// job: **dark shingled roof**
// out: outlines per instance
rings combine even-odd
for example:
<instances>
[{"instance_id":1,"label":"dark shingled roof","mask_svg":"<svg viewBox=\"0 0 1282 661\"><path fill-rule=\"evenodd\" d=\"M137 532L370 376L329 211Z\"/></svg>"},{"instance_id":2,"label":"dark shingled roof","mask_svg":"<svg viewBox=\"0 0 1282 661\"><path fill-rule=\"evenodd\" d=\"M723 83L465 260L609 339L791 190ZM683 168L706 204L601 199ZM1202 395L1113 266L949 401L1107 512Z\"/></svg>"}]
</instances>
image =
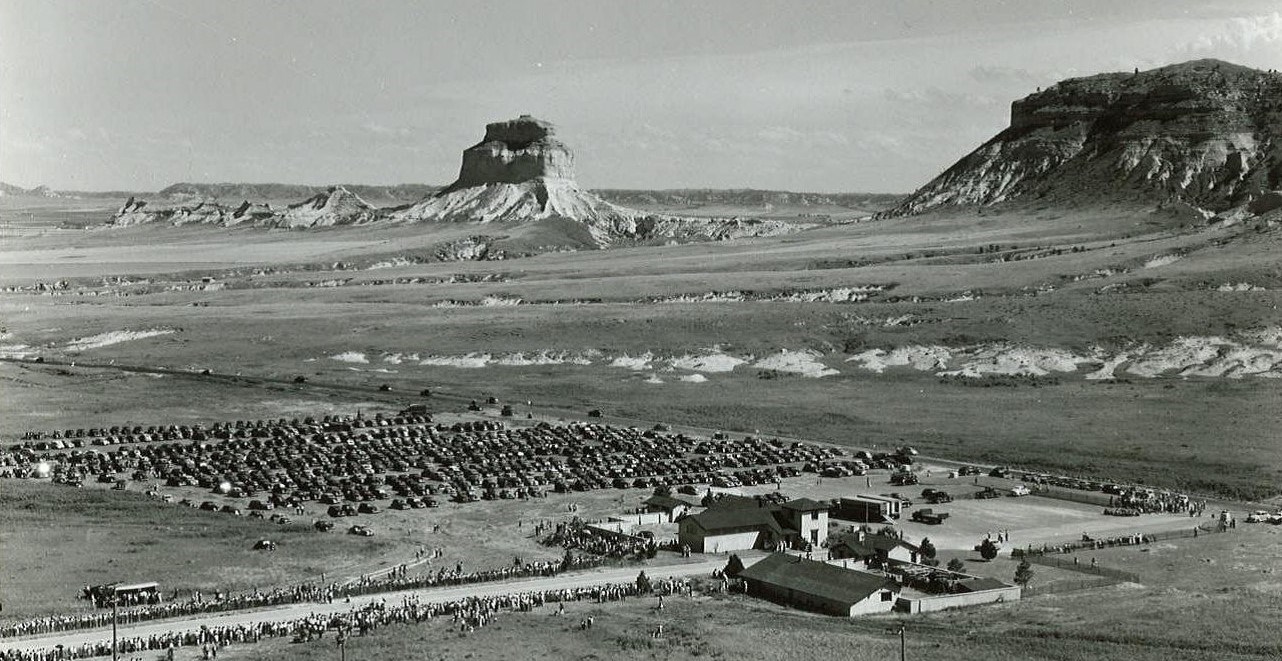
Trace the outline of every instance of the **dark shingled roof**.
<instances>
[{"instance_id":1,"label":"dark shingled roof","mask_svg":"<svg viewBox=\"0 0 1282 661\"><path fill-rule=\"evenodd\" d=\"M644 505L650 505L662 508L666 510L673 510L679 507L691 507L690 503L674 497L655 494L643 502Z\"/></svg>"},{"instance_id":2,"label":"dark shingled roof","mask_svg":"<svg viewBox=\"0 0 1282 661\"><path fill-rule=\"evenodd\" d=\"M1013 586L996 579L981 577L977 577L956 582L958 586L968 592L975 592L989 590L1009 588Z\"/></svg>"},{"instance_id":3,"label":"dark shingled roof","mask_svg":"<svg viewBox=\"0 0 1282 661\"><path fill-rule=\"evenodd\" d=\"M902 546L913 552L919 552L920 548L916 545L891 536L876 534L865 535L862 543L853 534L842 539L838 544L851 550L854 557L862 558L875 556L877 551L884 551L888 553L896 547Z\"/></svg>"},{"instance_id":4,"label":"dark shingled roof","mask_svg":"<svg viewBox=\"0 0 1282 661\"><path fill-rule=\"evenodd\" d=\"M781 553L775 553L741 571L740 578L789 589L840 603L854 605L883 588L898 592L898 586L886 577L842 568L828 563L804 559Z\"/></svg>"},{"instance_id":5,"label":"dark shingled roof","mask_svg":"<svg viewBox=\"0 0 1282 661\"><path fill-rule=\"evenodd\" d=\"M789 510L804 512L819 511L827 511L831 509L831 504L827 502L822 502L803 497L798 499L785 502L782 507Z\"/></svg>"},{"instance_id":6,"label":"dark shingled roof","mask_svg":"<svg viewBox=\"0 0 1282 661\"><path fill-rule=\"evenodd\" d=\"M770 510L765 508L750 508L733 507L729 508L712 508L688 517L706 532L710 534L724 534L755 529L767 528L778 534L782 534L782 529Z\"/></svg>"}]
</instances>

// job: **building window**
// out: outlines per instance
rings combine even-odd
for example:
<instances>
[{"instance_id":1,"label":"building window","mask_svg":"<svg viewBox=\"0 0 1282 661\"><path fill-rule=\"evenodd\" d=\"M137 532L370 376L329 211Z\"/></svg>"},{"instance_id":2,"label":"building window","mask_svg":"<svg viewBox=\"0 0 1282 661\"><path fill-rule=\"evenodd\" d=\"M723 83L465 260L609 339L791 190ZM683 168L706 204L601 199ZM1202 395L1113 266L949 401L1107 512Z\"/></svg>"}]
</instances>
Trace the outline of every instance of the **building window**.
<instances>
[{"instance_id":1,"label":"building window","mask_svg":"<svg viewBox=\"0 0 1282 661\"><path fill-rule=\"evenodd\" d=\"M888 591L881 591L881 602L888 602L892 600L892 593Z\"/></svg>"},{"instance_id":2,"label":"building window","mask_svg":"<svg viewBox=\"0 0 1282 661\"><path fill-rule=\"evenodd\" d=\"M818 520L819 518L819 513L820 512L816 511L811 513L811 519L814 520Z\"/></svg>"}]
</instances>

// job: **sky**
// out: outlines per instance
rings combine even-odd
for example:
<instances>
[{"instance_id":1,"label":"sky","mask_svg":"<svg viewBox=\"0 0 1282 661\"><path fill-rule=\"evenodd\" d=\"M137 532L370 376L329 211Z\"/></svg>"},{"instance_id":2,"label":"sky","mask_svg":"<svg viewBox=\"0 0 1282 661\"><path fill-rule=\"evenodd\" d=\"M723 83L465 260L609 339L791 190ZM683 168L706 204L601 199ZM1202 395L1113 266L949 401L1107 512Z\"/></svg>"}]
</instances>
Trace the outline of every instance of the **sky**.
<instances>
[{"instance_id":1,"label":"sky","mask_svg":"<svg viewBox=\"0 0 1282 661\"><path fill-rule=\"evenodd\" d=\"M527 114L552 122L575 154L580 185L592 188L758 188L829 192L908 192L918 187L1007 125L1011 102L1064 78L1213 57L1263 69L1282 69L1282 5L1276 0L1085 0L593 1L520 0L480 2L164 0L0 0L0 182L65 190L156 190L176 182L447 184L457 175L462 150L482 139L485 124Z\"/></svg>"}]
</instances>

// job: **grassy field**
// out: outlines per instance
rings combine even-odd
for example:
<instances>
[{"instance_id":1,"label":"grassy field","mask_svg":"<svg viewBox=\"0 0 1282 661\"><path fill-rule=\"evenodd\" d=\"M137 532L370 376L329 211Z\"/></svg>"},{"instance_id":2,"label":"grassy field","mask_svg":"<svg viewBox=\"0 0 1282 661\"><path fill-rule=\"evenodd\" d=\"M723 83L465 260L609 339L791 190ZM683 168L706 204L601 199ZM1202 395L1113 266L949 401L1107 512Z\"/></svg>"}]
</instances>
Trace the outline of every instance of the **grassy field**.
<instances>
[{"instance_id":1,"label":"grassy field","mask_svg":"<svg viewBox=\"0 0 1282 661\"><path fill-rule=\"evenodd\" d=\"M160 488L176 501L170 504L143 495L141 483L131 482L131 491L117 492L92 482L79 489L32 480L4 480L0 485L0 597L4 618L20 618L90 609L88 602L76 600L82 586L113 582L157 581L164 591L235 591L289 586L305 582L341 582L403 563L413 563L417 549L441 549L440 558L414 566L410 573L429 573L461 563L467 571L509 566L516 557L528 562L561 558L563 549L539 545L533 536L533 521L562 521L576 515L598 520L618 511L635 509L650 492L641 490L588 492L565 496L464 505L447 501L439 509L394 511L381 501L382 513L337 520L334 532L322 533L311 529L312 521L327 518L324 505L308 502L302 515L284 511L294 522L283 526L264 520L188 508L176 502L184 498L238 507L247 514L246 499L232 499L195 488ZM352 522L370 526L377 533L371 539L343 533ZM251 550L260 538L278 542L278 550L269 553ZM664 554L656 562L680 561L675 554ZM577 507L572 515L566 508L572 503Z\"/></svg>"},{"instance_id":2,"label":"grassy field","mask_svg":"<svg viewBox=\"0 0 1282 661\"><path fill-rule=\"evenodd\" d=\"M89 202L1 211L0 286L19 288L0 293L0 351L46 356L51 364L0 362L0 440L11 442L28 429L184 423L392 410L425 400L435 410L457 410L459 399L423 400L423 387L464 398L532 401L538 413L575 418L595 407L616 418L810 438L859 447L910 444L933 456L1153 484L1243 499L1275 497L1282 473L1276 421L1282 394L1280 379L1164 376L1089 382L1080 372L1041 379L960 383L904 368L877 375L845 361L860 350L928 344L954 348L992 342L1089 353L1094 347L1168 346L1182 336L1224 336L1282 326L1281 232L1264 226L1203 227L1191 218L1146 210L1025 208L997 214L968 211L833 226L771 239L551 253L499 261L439 261L433 254L443 243L482 234L514 248L544 242L555 227L441 225L294 232L203 228L63 229L107 207ZM515 521L560 516L566 501L509 502L368 521L383 533L371 539L314 533L305 523L285 527L166 505L139 495L7 481L0 486L0 596L7 616L70 610L82 584L137 579L202 589L273 585L336 573L354 574L409 559L419 544L447 547L446 561L481 567L556 554L533 545ZM1277 658L1282 646L1271 624L1282 611L1276 577L1279 538L1271 528L1098 555L1100 563L1140 572L1144 585L1038 597L1023 603L915 618L910 622L909 655L936 659ZM843 622L735 597L671 602L662 640L646 635L658 618L648 603L574 607L566 621L542 613L504 616L496 626L463 638L440 625L390 630L351 642L348 652L358 657L466 658L891 658L897 651L890 618ZM572 364L470 369L422 365L406 356L564 352L592 356L699 354L714 349L742 357L809 349L834 375L814 379L744 366L690 383L683 372ZM862 303L764 301L759 298L876 285L885 288ZM312 658L323 648L276 643L228 653L246 658ZM119 331L164 331L161 335L77 349L73 341ZM744 301L662 303L655 300L744 291ZM111 364L186 370L187 376L124 373ZM594 515L620 506L612 493L580 504ZM269 535L282 545L274 555L251 552L252 542ZM1007 579L1014 568L1002 561L971 567ZM203 276L227 288L216 291L186 291ZM600 613L592 632L577 631L577 621L589 612ZM68 279L67 291L36 292L34 285ZM1041 581L1072 580L1039 567ZM522 305L475 306L489 297ZM280 381L235 381L236 374Z\"/></svg>"},{"instance_id":3,"label":"grassy field","mask_svg":"<svg viewBox=\"0 0 1282 661\"><path fill-rule=\"evenodd\" d=\"M1069 212L1026 209L997 215L965 212L838 226L771 239L546 254L516 260L413 263L369 270L328 270L331 263L416 254L444 239L482 230L462 225L297 232L148 227L15 239L0 254L0 278L18 287L40 278L23 269L36 262L52 275L129 273L132 263L146 262L153 293L138 293L84 277L65 295L0 294L1 344L25 345L28 352L88 364L123 364L291 380L297 375L342 388L328 390L277 384L261 388L70 367L1 365L0 433L130 422L146 424L301 414L411 403L423 387L437 387L469 397L490 395L578 412L598 407L620 416L795 435L851 444L911 442L934 454L1151 483L1254 500L1275 494L1282 465L1272 413L1282 401L1279 379L1167 378L1086 381L1078 374L990 389L941 382L933 375L902 368L878 375L845 362L847 355L874 348L1001 343L1088 353L1095 347L1166 346L1184 336L1221 336L1282 326L1282 270L1277 265L1279 232L1244 226L1197 228L1182 219L1131 208ZM742 368L694 384L605 365L457 368L384 361L392 356L539 353L678 356L712 350L762 357L781 350L810 350L840 374L815 380ZM865 303L742 301L667 304L644 300L739 290L761 296L867 285L890 287ZM222 291L160 291L212 271L179 269L204 260L226 260ZM108 331L167 330L168 334L76 351L68 343ZM480 301L486 297L523 300L525 306L437 307L443 301ZM327 288L301 286L314 280L351 277L351 285ZM332 360L347 351L363 354L368 364ZM1257 291L1217 292L1222 284L1247 283ZM1180 256L1153 268L1143 266L1157 256ZM371 284L401 278L435 284ZM485 227L486 233L520 232L520 227ZM270 275L252 276L250 266L272 268ZM601 301L593 304L547 305L550 301ZM969 292L969 300L941 300Z\"/></svg>"},{"instance_id":4,"label":"grassy field","mask_svg":"<svg viewBox=\"0 0 1282 661\"><path fill-rule=\"evenodd\" d=\"M195 510L149 498L138 492L121 493L89 487L77 489L27 481L6 480L0 487L0 556L3 560L0 594L6 618L89 609L88 603L76 599L83 585L150 580L160 582L165 589L238 590L319 579L323 572L332 577L365 571L387 561L403 562L413 557L414 545L393 537L360 538L339 532L324 534L311 530L310 519L282 527L270 522ZM264 538L277 541L282 549L272 553L253 551L253 543Z\"/></svg>"}]
</instances>

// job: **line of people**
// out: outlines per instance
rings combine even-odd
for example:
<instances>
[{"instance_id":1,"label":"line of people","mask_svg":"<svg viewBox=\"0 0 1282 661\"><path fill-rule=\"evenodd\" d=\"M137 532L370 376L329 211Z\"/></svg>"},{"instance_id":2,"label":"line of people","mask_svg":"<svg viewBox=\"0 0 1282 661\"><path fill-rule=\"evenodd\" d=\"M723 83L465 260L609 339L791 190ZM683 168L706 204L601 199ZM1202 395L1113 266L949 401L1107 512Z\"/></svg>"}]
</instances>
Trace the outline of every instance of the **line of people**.
<instances>
[{"instance_id":1,"label":"line of people","mask_svg":"<svg viewBox=\"0 0 1282 661\"><path fill-rule=\"evenodd\" d=\"M406 571L396 571L378 578L366 577L346 585L311 583L265 591L256 590L235 594L215 593L211 598L197 591L186 601L164 603L119 610L119 623L128 624L185 616L309 602L332 603L337 599L382 592L509 580L514 578L554 576L563 571L596 567L607 563L605 558L568 554L564 558L552 561L530 562L492 569L465 571L461 565L410 577ZM54 615L0 625L0 638L34 635L107 626L113 621L111 611L96 611L71 615Z\"/></svg>"},{"instance_id":2,"label":"line of people","mask_svg":"<svg viewBox=\"0 0 1282 661\"><path fill-rule=\"evenodd\" d=\"M549 603L560 603L556 616L564 613L564 603L586 601L598 603L618 601L648 593L635 582L573 588L521 592L485 597L471 597L448 602L425 602L414 596L406 596L397 604L389 604L385 599L333 616L314 614L288 621L251 623L172 632L143 637L131 637L120 640L119 650L126 654L153 651L165 652L180 647L201 646L206 659L228 645L254 643L270 637L291 637L294 642L303 643L323 639L328 631L366 635L385 625L430 622L438 618L449 617L451 627L461 633L470 633L493 622L501 612L530 612ZM112 651L109 641L67 647L0 651L0 661L59 661L109 655ZM651 589L667 595L693 595L693 583L688 579L671 579L655 582Z\"/></svg>"}]
</instances>

